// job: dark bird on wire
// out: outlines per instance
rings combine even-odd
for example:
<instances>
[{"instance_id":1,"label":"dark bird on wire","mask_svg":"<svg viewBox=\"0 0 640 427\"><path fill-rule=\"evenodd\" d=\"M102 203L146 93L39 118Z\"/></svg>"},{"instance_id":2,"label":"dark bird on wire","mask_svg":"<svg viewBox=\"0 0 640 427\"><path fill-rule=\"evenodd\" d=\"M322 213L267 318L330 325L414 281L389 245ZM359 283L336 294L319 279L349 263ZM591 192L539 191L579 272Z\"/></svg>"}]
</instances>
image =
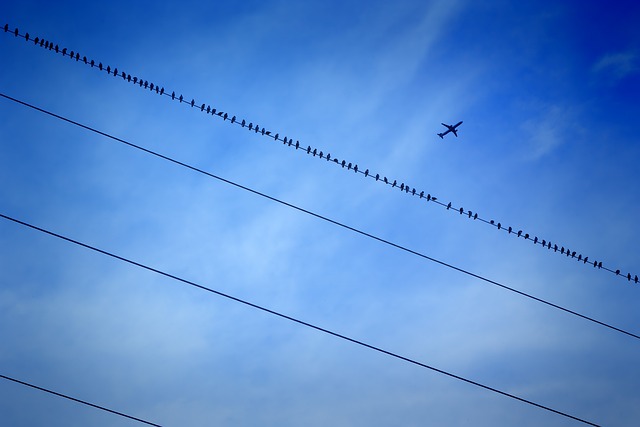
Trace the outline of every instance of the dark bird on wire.
<instances>
[{"instance_id":1,"label":"dark bird on wire","mask_svg":"<svg viewBox=\"0 0 640 427\"><path fill-rule=\"evenodd\" d=\"M296 141L295 148L298 149L299 149L300 145L299 146L299 141ZM328 160L329 156L329 154L327 158Z\"/></svg>"},{"instance_id":2,"label":"dark bird on wire","mask_svg":"<svg viewBox=\"0 0 640 427\"><path fill-rule=\"evenodd\" d=\"M384 177L383 180L385 184L389 184L388 183L387 177Z\"/></svg>"},{"instance_id":3,"label":"dark bird on wire","mask_svg":"<svg viewBox=\"0 0 640 427\"><path fill-rule=\"evenodd\" d=\"M392 185L392 187L396 187L397 183L397 182L395 179Z\"/></svg>"},{"instance_id":4,"label":"dark bird on wire","mask_svg":"<svg viewBox=\"0 0 640 427\"><path fill-rule=\"evenodd\" d=\"M265 132L267 136L270 136L271 135L271 131L267 131ZM264 127L263 130L264 132Z\"/></svg>"},{"instance_id":5,"label":"dark bird on wire","mask_svg":"<svg viewBox=\"0 0 640 427\"><path fill-rule=\"evenodd\" d=\"M419 198L423 198L424 196L424 191L421 191L419 195Z\"/></svg>"},{"instance_id":6,"label":"dark bird on wire","mask_svg":"<svg viewBox=\"0 0 640 427\"><path fill-rule=\"evenodd\" d=\"M634 278L634 282L637 284L639 280L637 275L635 275Z\"/></svg>"},{"instance_id":7,"label":"dark bird on wire","mask_svg":"<svg viewBox=\"0 0 640 427\"><path fill-rule=\"evenodd\" d=\"M251 130L253 129L253 124L254 123L250 122L248 127L250 131Z\"/></svg>"},{"instance_id":8,"label":"dark bird on wire","mask_svg":"<svg viewBox=\"0 0 640 427\"><path fill-rule=\"evenodd\" d=\"M313 152L312 153L313 156L315 157L317 153L317 149L314 148Z\"/></svg>"},{"instance_id":9,"label":"dark bird on wire","mask_svg":"<svg viewBox=\"0 0 640 427\"><path fill-rule=\"evenodd\" d=\"M246 123L247 122L243 119L241 123L241 126L244 127Z\"/></svg>"},{"instance_id":10,"label":"dark bird on wire","mask_svg":"<svg viewBox=\"0 0 640 427\"><path fill-rule=\"evenodd\" d=\"M232 125L234 122L235 124L236 118L235 114L234 116L232 116L231 121Z\"/></svg>"},{"instance_id":11,"label":"dark bird on wire","mask_svg":"<svg viewBox=\"0 0 640 427\"><path fill-rule=\"evenodd\" d=\"M285 136L283 140L283 144L287 144L288 140L289 139Z\"/></svg>"},{"instance_id":12,"label":"dark bird on wire","mask_svg":"<svg viewBox=\"0 0 640 427\"><path fill-rule=\"evenodd\" d=\"M501 224L499 221L497 225L498 230L502 229L501 228Z\"/></svg>"},{"instance_id":13,"label":"dark bird on wire","mask_svg":"<svg viewBox=\"0 0 640 427\"><path fill-rule=\"evenodd\" d=\"M19 32L18 28L15 28L14 35L17 37L18 36Z\"/></svg>"},{"instance_id":14,"label":"dark bird on wire","mask_svg":"<svg viewBox=\"0 0 640 427\"><path fill-rule=\"evenodd\" d=\"M459 213L462 214L463 214L464 209L462 207L459 209Z\"/></svg>"},{"instance_id":15,"label":"dark bird on wire","mask_svg":"<svg viewBox=\"0 0 640 427\"><path fill-rule=\"evenodd\" d=\"M264 135L265 135L265 128L263 127L261 131L261 134Z\"/></svg>"},{"instance_id":16,"label":"dark bird on wire","mask_svg":"<svg viewBox=\"0 0 640 427\"><path fill-rule=\"evenodd\" d=\"M28 31L25 35L25 41L29 41L29 36L30 38Z\"/></svg>"},{"instance_id":17,"label":"dark bird on wire","mask_svg":"<svg viewBox=\"0 0 640 427\"><path fill-rule=\"evenodd\" d=\"M615 274L618 275L620 274L620 270L618 270L620 269L616 270Z\"/></svg>"},{"instance_id":18,"label":"dark bird on wire","mask_svg":"<svg viewBox=\"0 0 640 427\"><path fill-rule=\"evenodd\" d=\"M517 236L520 237L521 237L522 233L522 230L520 230L517 232Z\"/></svg>"},{"instance_id":19,"label":"dark bird on wire","mask_svg":"<svg viewBox=\"0 0 640 427\"><path fill-rule=\"evenodd\" d=\"M322 160L323 156L323 152L321 150L319 153L319 156Z\"/></svg>"},{"instance_id":20,"label":"dark bird on wire","mask_svg":"<svg viewBox=\"0 0 640 427\"><path fill-rule=\"evenodd\" d=\"M342 160L341 164L342 168L344 168L346 164L346 161L344 160Z\"/></svg>"},{"instance_id":21,"label":"dark bird on wire","mask_svg":"<svg viewBox=\"0 0 640 427\"><path fill-rule=\"evenodd\" d=\"M588 256L584 258L583 262L585 265L588 261Z\"/></svg>"},{"instance_id":22,"label":"dark bird on wire","mask_svg":"<svg viewBox=\"0 0 640 427\"><path fill-rule=\"evenodd\" d=\"M508 233L510 234L512 232L512 228L510 225L508 228Z\"/></svg>"},{"instance_id":23,"label":"dark bird on wire","mask_svg":"<svg viewBox=\"0 0 640 427\"><path fill-rule=\"evenodd\" d=\"M223 121L226 121L227 117L228 119L228 114L225 112L223 116Z\"/></svg>"},{"instance_id":24,"label":"dark bird on wire","mask_svg":"<svg viewBox=\"0 0 640 427\"><path fill-rule=\"evenodd\" d=\"M328 152L326 157L327 161L330 161L331 157L330 152L329 154ZM297 146L296 147L297 149Z\"/></svg>"},{"instance_id":25,"label":"dark bird on wire","mask_svg":"<svg viewBox=\"0 0 640 427\"><path fill-rule=\"evenodd\" d=\"M364 174L366 178L369 174L369 170L367 168L364 173Z\"/></svg>"},{"instance_id":26,"label":"dark bird on wire","mask_svg":"<svg viewBox=\"0 0 640 427\"><path fill-rule=\"evenodd\" d=\"M277 132L274 137L274 140L279 140L279 135Z\"/></svg>"},{"instance_id":27,"label":"dark bird on wire","mask_svg":"<svg viewBox=\"0 0 640 427\"><path fill-rule=\"evenodd\" d=\"M180 95L179 100L180 104L183 100L183 95Z\"/></svg>"},{"instance_id":28,"label":"dark bird on wire","mask_svg":"<svg viewBox=\"0 0 640 427\"><path fill-rule=\"evenodd\" d=\"M8 24L5 24L4 29L5 32L8 32Z\"/></svg>"},{"instance_id":29,"label":"dark bird on wire","mask_svg":"<svg viewBox=\"0 0 640 427\"><path fill-rule=\"evenodd\" d=\"M348 164L348 170L351 170L352 166L352 164L350 161Z\"/></svg>"},{"instance_id":30,"label":"dark bird on wire","mask_svg":"<svg viewBox=\"0 0 640 427\"><path fill-rule=\"evenodd\" d=\"M375 177L376 181L378 181L380 176L379 177L379 173L378 175L377 173Z\"/></svg>"},{"instance_id":31,"label":"dark bird on wire","mask_svg":"<svg viewBox=\"0 0 640 427\"><path fill-rule=\"evenodd\" d=\"M478 215L476 212L474 215L474 220L477 220L478 216Z\"/></svg>"},{"instance_id":32,"label":"dark bird on wire","mask_svg":"<svg viewBox=\"0 0 640 427\"><path fill-rule=\"evenodd\" d=\"M34 40L34 44L37 45L39 43L39 39L37 36Z\"/></svg>"},{"instance_id":33,"label":"dark bird on wire","mask_svg":"<svg viewBox=\"0 0 640 427\"><path fill-rule=\"evenodd\" d=\"M172 100L176 99L175 98L175 92L173 91L171 95Z\"/></svg>"},{"instance_id":34,"label":"dark bird on wire","mask_svg":"<svg viewBox=\"0 0 640 427\"><path fill-rule=\"evenodd\" d=\"M254 130L256 134L257 133L259 132L259 127L260 126L256 125Z\"/></svg>"},{"instance_id":35,"label":"dark bird on wire","mask_svg":"<svg viewBox=\"0 0 640 427\"><path fill-rule=\"evenodd\" d=\"M193 98L190 103L191 107L194 107L195 101ZM146 83L145 81L145 85L146 87Z\"/></svg>"},{"instance_id":36,"label":"dark bird on wire","mask_svg":"<svg viewBox=\"0 0 640 427\"><path fill-rule=\"evenodd\" d=\"M447 210L451 208L452 203L450 201L447 205Z\"/></svg>"},{"instance_id":37,"label":"dark bird on wire","mask_svg":"<svg viewBox=\"0 0 640 427\"><path fill-rule=\"evenodd\" d=\"M205 104L203 103L200 108L202 112L203 110L204 112L205 106Z\"/></svg>"}]
</instances>

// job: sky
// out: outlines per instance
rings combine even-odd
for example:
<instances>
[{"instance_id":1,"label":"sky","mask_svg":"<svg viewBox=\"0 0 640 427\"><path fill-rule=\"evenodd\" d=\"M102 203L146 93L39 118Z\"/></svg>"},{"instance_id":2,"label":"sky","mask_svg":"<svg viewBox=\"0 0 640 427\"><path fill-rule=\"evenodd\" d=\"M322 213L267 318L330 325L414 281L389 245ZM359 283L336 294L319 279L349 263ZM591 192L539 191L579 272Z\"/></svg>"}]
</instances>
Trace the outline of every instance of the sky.
<instances>
[{"instance_id":1,"label":"sky","mask_svg":"<svg viewBox=\"0 0 640 427\"><path fill-rule=\"evenodd\" d=\"M635 334L640 334L640 285L484 223L490 219L602 262L606 268L640 276L639 178L640 142L640 6L629 2L527 1L369 1L115 2L2 2L0 24L30 35L30 42L0 30L0 92L452 266L456 270L125 145L0 97L0 213L207 287L596 424L634 427L640 418L640 340L460 272L466 271ZM327 426L468 425L571 426L579 422L315 330L0 218L0 373L164 426ZM0 384L0 424L15 426L132 426L140 423L3 380ZM174 92L281 135L277 141L33 44L35 36ZM450 210L282 143L284 136L429 194L454 207ZM435 135L462 119L457 137ZM480 220L468 219L467 210L478 213Z\"/></svg>"}]
</instances>

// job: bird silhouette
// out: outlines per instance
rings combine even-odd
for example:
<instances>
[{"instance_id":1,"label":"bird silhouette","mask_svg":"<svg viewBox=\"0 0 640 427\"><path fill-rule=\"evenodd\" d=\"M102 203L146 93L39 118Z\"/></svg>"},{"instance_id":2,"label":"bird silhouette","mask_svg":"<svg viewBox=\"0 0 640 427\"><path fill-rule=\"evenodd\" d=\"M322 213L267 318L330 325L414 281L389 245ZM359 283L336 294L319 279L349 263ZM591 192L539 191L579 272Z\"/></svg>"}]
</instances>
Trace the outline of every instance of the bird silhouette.
<instances>
[{"instance_id":1,"label":"bird silhouette","mask_svg":"<svg viewBox=\"0 0 640 427\"><path fill-rule=\"evenodd\" d=\"M271 132L272 131L266 131L266 135L269 136L270 136Z\"/></svg>"},{"instance_id":2,"label":"bird silhouette","mask_svg":"<svg viewBox=\"0 0 640 427\"><path fill-rule=\"evenodd\" d=\"M452 203L450 201L447 205L447 210L451 208Z\"/></svg>"},{"instance_id":3,"label":"bird silhouette","mask_svg":"<svg viewBox=\"0 0 640 427\"><path fill-rule=\"evenodd\" d=\"M358 172L358 167L356 164L354 167L354 172L358 173L356 172Z\"/></svg>"},{"instance_id":4,"label":"bird silhouette","mask_svg":"<svg viewBox=\"0 0 640 427\"><path fill-rule=\"evenodd\" d=\"M228 114L225 112L223 116L223 121L226 121L227 117L228 119Z\"/></svg>"},{"instance_id":5,"label":"bird silhouette","mask_svg":"<svg viewBox=\"0 0 640 427\"><path fill-rule=\"evenodd\" d=\"M204 103L200 106L201 112L204 111L205 107L205 104Z\"/></svg>"},{"instance_id":6,"label":"bird silhouette","mask_svg":"<svg viewBox=\"0 0 640 427\"><path fill-rule=\"evenodd\" d=\"M346 161L344 160L342 160L341 164L342 168L344 168L346 164Z\"/></svg>"},{"instance_id":7,"label":"bird silhouette","mask_svg":"<svg viewBox=\"0 0 640 427\"><path fill-rule=\"evenodd\" d=\"M512 232L512 228L510 225L508 228L508 233L510 234Z\"/></svg>"},{"instance_id":8,"label":"bird silhouette","mask_svg":"<svg viewBox=\"0 0 640 427\"><path fill-rule=\"evenodd\" d=\"M565 251L564 247L561 247L561 254L564 254L564 249Z\"/></svg>"},{"instance_id":9,"label":"bird silhouette","mask_svg":"<svg viewBox=\"0 0 640 427\"><path fill-rule=\"evenodd\" d=\"M300 146L299 141L296 141L295 148L298 149L299 149ZM329 154L327 157L328 160L329 156Z\"/></svg>"},{"instance_id":10,"label":"bird silhouette","mask_svg":"<svg viewBox=\"0 0 640 427\"><path fill-rule=\"evenodd\" d=\"M522 233L522 230L520 230L517 232L517 236L520 237L521 237Z\"/></svg>"},{"instance_id":11,"label":"bird silhouette","mask_svg":"<svg viewBox=\"0 0 640 427\"><path fill-rule=\"evenodd\" d=\"M585 265L588 261L588 256L584 258L583 262Z\"/></svg>"},{"instance_id":12,"label":"bird silhouette","mask_svg":"<svg viewBox=\"0 0 640 427\"><path fill-rule=\"evenodd\" d=\"M63 56L65 56L67 52L67 48L63 48L62 51Z\"/></svg>"},{"instance_id":13,"label":"bird silhouette","mask_svg":"<svg viewBox=\"0 0 640 427\"><path fill-rule=\"evenodd\" d=\"M502 229L501 228L501 224L499 221L497 225L498 230Z\"/></svg>"},{"instance_id":14,"label":"bird silhouette","mask_svg":"<svg viewBox=\"0 0 640 427\"><path fill-rule=\"evenodd\" d=\"M163 95L164 93L164 88L163 86L160 90L160 95Z\"/></svg>"},{"instance_id":15,"label":"bird silhouette","mask_svg":"<svg viewBox=\"0 0 640 427\"><path fill-rule=\"evenodd\" d=\"M419 198L423 198L424 196L424 191L421 191L419 195Z\"/></svg>"},{"instance_id":16,"label":"bird silhouette","mask_svg":"<svg viewBox=\"0 0 640 427\"><path fill-rule=\"evenodd\" d=\"M58 53L59 51L59 47L56 43L55 48L55 52Z\"/></svg>"},{"instance_id":17,"label":"bird silhouette","mask_svg":"<svg viewBox=\"0 0 640 427\"><path fill-rule=\"evenodd\" d=\"M389 184L388 183L387 177L384 177L383 180L385 184Z\"/></svg>"},{"instance_id":18,"label":"bird silhouette","mask_svg":"<svg viewBox=\"0 0 640 427\"><path fill-rule=\"evenodd\" d=\"M8 24L5 24L4 28L4 32L8 32Z\"/></svg>"},{"instance_id":19,"label":"bird silhouette","mask_svg":"<svg viewBox=\"0 0 640 427\"><path fill-rule=\"evenodd\" d=\"M478 215L476 212L474 215L474 220L477 220L478 216Z\"/></svg>"},{"instance_id":20,"label":"bird silhouette","mask_svg":"<svg viewBox=\"0 0 640 427\"><path fill-rule=\"evenodd\" d=\"M315 157L317 153L317 149L314 148L313 152L312 153L313 156Z\"/></svg>"},{"instance_id":21,"label":"bird silhouette","mask_svg":"<svg viewBox=\"0 0 640 427\"><path fill-rule=\"evenodd\" d=\"M464 210L463 210L462 206L459 210L459 213L462 214Z\"/></svg>"},{"instance_id":22,"label":"bird silhouette","mask_svg":"<svg viewBox=\"0 0 640 427\"><path fill-rule=\"evenodd\" d=\"M250 122L248 128L250 129L248 130L252 130L253 129L253 125L252 122Z\"/></svg>"},{"instance_id":23,"label":"bird silhouette","mask_svg":"<svg viewBox=\"0 0 640 427\"><path fill-rule=\"evenodd\" d=\"M274 137L274 140L278 140L279 139L279 135L277 132Z\"/></svg>"},{"instance_id":24,"label":"bird silhouette","mask_svg":"<svg viewBox=\"0 0 640 427\"><path fill-rule=\"evenodd\" d=\"M376 181L378 181L380 177L379 174L375 174L377 175L375 177Z\"/></svg>"},{"instance_id":25,"label":"bird silhouette","mask_svg":"<svg viewBox=\"0 0 640 427\"><path fill-rule=\"evenodd\" d=\"M259 127L260 126L256 125L254 130L256 134L257 133L259 132Z\"/></svg>"},{"instance_id":26,"label":"bird silhouette","mask_svg":"<svg viewBox=\"0 0 640 427\"><path fill-rule=\"evenodd\" d=\"M554 252L557 252L558 248L557 244L554 244Z\"/></svg>"},{"instance_id":27,"label":"bird silhouette","mask_svg":"<svg viewBox=\"0 0 640 427\"><path fill-rule=\"evenodd\" d=\"M14 33L16 37L18 36L19 32L18 28L15 28L15 29Z\"/></svg>"},{"instance_id":28,"label":"bird silhouette","mask_svg":"<svg viewBox=\"0 0 640 427\"><path fill-rule=\"evenodd\" d=\"M405 188L404 183L401 183L400 189L402 190L400 191L404 191L404 186Z\"/></svg>"},{"instance_id":29,"label":"bird silhouette","mask_svg":"<svg viewBox=\"0 0 640 427\"><path fill-rule=\"evenodd\" d=\"M211 115L215 115L216 114L216 110L217 109L213 108L211 110Z\"/></svg>"},{"instance_id":30,"label":"bird silhouette","mask_svg":"<svg viewBox=\"0 0 640 427\"><path fill-rule=\"evenodd\" d=\"M86 64L88 64L88 60L87 60L86 56L83 56L83 62Z\"/></svg>"},{"instance_id":31,"label":"bird silhouette","mask_svg":"<svg viewBox=\"0 0 640 427\"><path fill-rule=\"evenodd\" d=\"M327 153L326 159L328 160L326 161L330 161L331 157L330 153ZM296 144L296 148L298 147Z\"/></svg>"},{"instance_id":32,"label":"bird silhouette","mask_svg":"<svg viewBox=\"0 0 640 427\"><path fill-rule=\"evenodd\" d=\"M639 280L637 275L635 275L634 278L634 282L637 283L638 283Z\"/></svg>"},{"instance_id":33,"label":"bird silhouette","mask_svg":"<svg viewBox=\"0 0 640 427\"><path fill-rule=\"evenodd\" d=\"M412 188L412 195L414 195L415 197L416 192L415 188Z\"/></svg>"},{"instance_id":34,"label":"bird silhouette","mask_svg":"<svg viewBox=\"0 0 640 427\"><path fill-rule=\"evenodd\" d=\"M216 114L221 117L223 116L223 112L222 111L218 111Z\"/></svg>"},{"instance_id":35,"label":"bird silhouette","mask_svg":"<svg viewBox=\"0 0 640 427\"><path fill-rule=\"evenodd\" d=\"M472 214L472 213L469 209L468 214L468 218L471 218Z\"/></svg>"},{"instance_id":36,"label":"bird silhouette","mask_svg":"<svg viewBox=\"0 0 640 427\"><path fill-rule=\"evenodd\" d=\"M241 126L244 127L246 123L247 122L243 119L241 123Z\"/></svg>"},{"instance_id":37,"label":"bird silhouette","mask_svg":"<svg viewBox=\"0 0 640 427\"><path fill-rule=\"evenodd\" d=\"M29 37L30 37L28 32L26 33L25 34L25 41L29 41Z\"/></svg>"},{"instance_id":38,"label":"bird silhouette","mask_svg":"<svg viewBox=\"0 0 640 427\"><path fill-rule=\"evenodd\" d=\"M289 139L285 136L283 140L283 144L287 144L288 140Z\"/></svg>"},{"instance_id":39,"label":"bird silhouette","mask_svg":"<svg viewBox=\"0 0 640 427\"><path fill-rule=\"evenodd\" d=\"M427 194L427 201L430 201L431 199L431 195L429 194Z\"/></svg>"},{"instance_id":40,"label":"bird silhouette","mask_svg":"<svg viewBox=\"0 0 640 427\"><path fill-rule=\"evenodd\" d=\"M265 133L265 128L263 127L261 131L261 133L264 137Z\"/></svg>"},{"instance_id":41,"label":"bird silhouette","mask_svg":"<svg viewBox=\"0 0 640 427\"><path fill-rule=\"evenodd\" d=\"M191 107L194 107L195 101L193 98L190 103ZM146 86L146 81L145 83L145 88Z\"/></svg>"},{"instance_id":42,"label":"bird silhouette","mask_svg":"<svg viewBox=\"0 0 640 427\"><path fill-rule=\"evenodd\" d=\"M364 173L364 174L366 178L369 174L369 169L366 169Z\"/></svg>"},{"instance_id":43,"label":"bird silhouette","mask_svg":"<svg viewBox=\"0 0 640 427\"><path fill-rule=\"evenodd\" d=\"M236 118L235 114L234 116L232 116L231 121L232 125L234 122L235 124Z\"/></svg>"},{"instance_id":44,"label":"bird silhouette","mask_svg":"<svg viewBox=\"0 0 640 427\"><path fill-rule=\"evenodd\" d=\"M39 38L37 37L35 37L34 42L35 46L36 45L39 43Z\"/></svg>"},{"instance_id":45,"label":"bird silhouette","mask_svg":"<svg viewBox=\"0 0 640 427\"><path fill-rule=\"evenodd\" d=\"M321 150L319 153L319 156L322 160L323 156L323 152Z\"/></svg>"},{"instance_id":46,"label":"bird silhouette","mask_svg":"<svg viewBox=\"0 0 640 427\"><path fill-rule=\"evenodd\" d=\"M618 275L620 274L620 270L618 270L620 269L616 270L615 274Z\"/></svg>"},{"instance_id":47,"label":"bird silhouette","mask_svg":"<svg viewBox=\"0 0 640 427\"><path fill-rule=\"evenodd\" d=\"M632 280L631 279L631 275L632 274L628 273L627 276L628 281Z\"/></svg>"},{"instance_id":48,"label":"bird silhouette","mask_svg":"<svg viewBox=\"0 0 640 427\"><path fill-rule=\"evenodd\" d=\"M535 238L534 236L534 244L537 244L538 240L538 239L537 235Z\"/></svg>"},{"instance_id":49,"label":"bird silhouette","mask_svg":"<svg viewBox=\"0 0 640 427\"><path fill-rule=\"evenodd\" d=\"M392 187L396 187L397 183L397 182L395 179L392 185Z\"/></svg>"}]
</instances>

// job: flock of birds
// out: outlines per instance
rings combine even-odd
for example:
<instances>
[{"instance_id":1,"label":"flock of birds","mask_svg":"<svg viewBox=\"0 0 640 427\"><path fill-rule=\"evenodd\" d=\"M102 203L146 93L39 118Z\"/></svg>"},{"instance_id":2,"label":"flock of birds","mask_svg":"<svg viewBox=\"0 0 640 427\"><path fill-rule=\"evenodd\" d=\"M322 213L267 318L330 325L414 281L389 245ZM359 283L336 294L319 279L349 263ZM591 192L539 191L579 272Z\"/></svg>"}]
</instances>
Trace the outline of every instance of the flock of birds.
<instances>
[{"instance_id":1,"label":"flock of birds","mask_svg":"<svg viewBox=\"0 0 640 427\"><path fill-rule=\"evenodd\" d=\"M515 231L511 226L504 226L498 221L481 219L476 212L462 208L453 207L451 202L445 204L432 195L411 187L403 182L393 181L377 173L371 173L369 169L362 170L357 164L339 159L310 146L304 148L298 140L294 141L286 136L281 138L279 133L275 133L252 122L247 123L245 119L240 120L234 115L230 117L229 113L213 108L209 105L196 103L195 99L187 100L182 94L178 95L173 90L170 95L165 88L119 70L95 61L66 48L60 48L58 44L36 37L32 39L28 32L22 35L16 27L12 32L6 23L4 29L4 33L12 33L17 37L23 37L27 42L32 40L35 46L39 46L90 66L131 83L161 95L169 96L173 100L183 103L211 115L220 117L225 121L229 120L231 124L236 124L253 132L271 138L297 150L301 149L308 154L338 165L342 167L398 189L402 192L442 206L448 210L452 210L471 219L486 223L515 236L540 245L548 250L554 251L583 263L593 265L594 268L603 269L637 284L640 280L636 274L632 277L631 273L624 274L618 269L614 270L603 266L602 261L590 261L588 257L547 240L538 238L520 230Z\"/></svg>"}]
</instances>

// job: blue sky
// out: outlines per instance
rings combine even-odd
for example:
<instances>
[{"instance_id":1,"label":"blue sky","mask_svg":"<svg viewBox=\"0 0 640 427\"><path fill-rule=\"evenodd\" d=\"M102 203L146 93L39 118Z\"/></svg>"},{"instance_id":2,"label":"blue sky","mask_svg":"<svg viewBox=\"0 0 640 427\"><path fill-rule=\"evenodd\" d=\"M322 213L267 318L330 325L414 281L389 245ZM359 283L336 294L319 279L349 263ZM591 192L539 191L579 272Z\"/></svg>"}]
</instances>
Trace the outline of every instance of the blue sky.
<instances>
[{"instance_id":1,"label":"blue sky","mask_svg":"<svg viewBox=\"0 0 640 427\"><path fill-rule=\"evenodd\" d=\"M640 274L638 177L640 93L640 7L623 2L314 1L206 2L24 2L0 5L1 23L47 40L251 122L431 194L439 200L568 247L625 273ZM501 390L599 424L632 426L640 416L639 341L167 162L1 98L0 103L0 212L167 272ZM212 295L4 220L0 224L0 373L167 426L252 425L451 425L579 425L564 418ZM10 35L0 33L0 92L516 289L637 334L639 286L460 215L181 104ZM0 383L0 425L50 425L130 426L138 424L5 381ZM441 124L463 120L458 137L437 138Z\"/></svg>"}]
</instances>

